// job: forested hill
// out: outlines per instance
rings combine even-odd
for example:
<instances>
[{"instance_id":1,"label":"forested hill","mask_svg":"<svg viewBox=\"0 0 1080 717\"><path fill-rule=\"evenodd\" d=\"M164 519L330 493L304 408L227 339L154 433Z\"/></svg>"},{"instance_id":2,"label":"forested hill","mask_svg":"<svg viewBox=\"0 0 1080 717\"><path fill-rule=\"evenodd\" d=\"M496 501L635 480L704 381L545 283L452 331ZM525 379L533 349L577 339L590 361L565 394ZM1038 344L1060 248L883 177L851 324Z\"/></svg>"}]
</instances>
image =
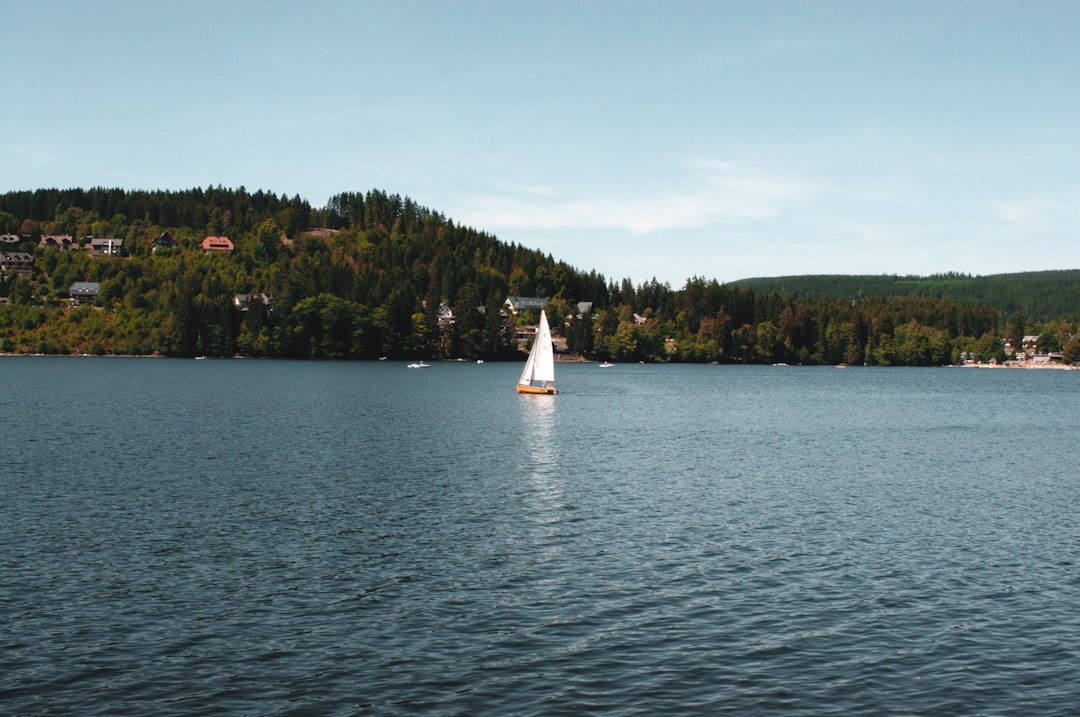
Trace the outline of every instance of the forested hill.
<instances>
[{"instance_id":1,"label":"forested hill","mask_svg":"<svg viewBox=\"0 0 1080 717\"><path fill-rule=\"evenodd\" d=\"M952 273L928 276L870 275L801 275L743 279L732 284L764 293L774 292L796 299L814 300L827 299L859 299L869 297L903 297L914 296L935 298L957 303L991 306L1001 317L1019 315L1035 320L1080 316L1080 270L1059 270L979 276Z\"/></svg>"},{"instance_id":2,"label":"forested hill","mask_svg":"<svg viewBox=\"0 0 1080 717\"><path fill-rule=\"evenodd\" d=\"M339 359L408 358L521 359L538 311L512 309L507 297L544 297L553 330L571 354L618 361L912 365L942 365L965 359L1006 359L1009 338L1040 334L1039 351L1062 351L1066 360L1080 361L1075 304L1065 299L1076 286L1067 276L1045 292L1039 280L1020 277L990 293L961 292L959 287L983 281L946 276L938 288L917 291L843 285L832 293L805 293L794 285L721 284L713 279L691 276L679 290L660 282L608 281L593 268L582 269L454 221L405 197L379 190L340 193L320 208L297 196L219 187L178 191L137 191L107 188L15 191L0 195L0 353L196 355Z\"/></svg>"},{"instance_id":3,"label":"forested hill","mask_svg":"<svg viewBox=\"0 0 1080 717\"><path fill-rule=\"evenodd\" d=\"M577 270L538 251L499 241L490 234L463 226L406 198L378 190L334 195L325 207L314 207L301 197L218 187L177 191L134 191L108 188L19 191L0 195L0 232L19 241L0 248L34 253L33 271L25 276L8 275L0 285L0 297L30 313L18 320L0 315L0 352L74 352L178 355L235 355L329 358L369 358L385 356L455 356L496 358L516 355L516 346L499 310L508 295L550 296L554 310L570 314L570 297L592 296L602 308L609 291L604 276ZM69 287L75 282L100 282L100 293L92 302L105 313L69 312ZM92 256L90 237L119 239L119 256ZM206 237L226 237L234 248L226 252L208 252L200 245ZM73 250L43 245L50 237L74 239ZM441 331L440 310L454 315L453 331ZM154 247L164 233L176 243L174 248Z\"/></svg>"}]
</instances>

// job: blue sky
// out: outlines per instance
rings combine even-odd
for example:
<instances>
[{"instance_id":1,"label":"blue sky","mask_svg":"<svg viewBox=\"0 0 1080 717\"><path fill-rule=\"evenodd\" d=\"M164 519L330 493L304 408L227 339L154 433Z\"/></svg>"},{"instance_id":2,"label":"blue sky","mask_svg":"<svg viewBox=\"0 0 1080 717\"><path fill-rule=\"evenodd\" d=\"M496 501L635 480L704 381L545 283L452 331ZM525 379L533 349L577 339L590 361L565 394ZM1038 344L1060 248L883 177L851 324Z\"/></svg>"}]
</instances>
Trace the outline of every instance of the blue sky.
<instances>
[{"instance_id":1,"label":"blue sky","mask_svg":"<svg viewBox=\"0 0 1080 717\"><path fill-rule=\"evenodd\" d=\"M1080 3L1049 0L998 2L684 2L336 1L272 2L0 0L5 108L0 113L0 191L46 187L117 186L132 189L179 189L220 184L301 196L320 207L337 192L376 189L399 193L452 219L613 279L658 280L679 288L691 275L730 281L748 277L822 273L919 274L954 271L981 274L1080 267L1080 10Z\"/></svg>"}]
</instances>

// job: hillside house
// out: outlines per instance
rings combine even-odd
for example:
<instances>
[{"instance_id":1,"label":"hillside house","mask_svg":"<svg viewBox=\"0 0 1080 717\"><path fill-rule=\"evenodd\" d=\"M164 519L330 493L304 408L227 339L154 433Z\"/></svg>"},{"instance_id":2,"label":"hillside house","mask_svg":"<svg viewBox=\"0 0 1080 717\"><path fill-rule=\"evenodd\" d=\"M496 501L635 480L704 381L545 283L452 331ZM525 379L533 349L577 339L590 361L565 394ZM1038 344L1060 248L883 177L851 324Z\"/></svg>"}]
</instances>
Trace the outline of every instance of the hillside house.
<instances>
[{"instance_id":1,"label":"hillside house","mask_svg":"<svg viewBox=\"0 0 1080 717\"><path fill-rule=\"evenodd\" d=\"M229 238L221 236L206 236L200 244L200 248L207 254L214 253L230 253L234 250L234 246Z\"/></svg>"},{"instance_id":2,"label":"hillside house","mask_svg":"<svg viewBox=\"0 0 1080 717\"><path fill-rule=\"evenodd\" d=\"M233 304L242 312L246 312L250 310L252 306L261 306L268 311L274 299L268 296L264 293L257 294L238 294L234 295Z\"/></svg>"},{"instance_id":3,"label":"hillside house","mask_svg":"<svg viewBox=\"0 0 1080 717\"><path fill-rule=\"evenodd\" d=\"M17 275L28 276L32 273L33 263L33 256L26 252L0 251L0 273L6 276L12 274Z\"/></svg>"},{"instance_id":4,"label":"hillside house","mask_svg":"<svg viewBox=\"0 0 1080 717\"><path fill-rule=\"evenodd\" d=\"M438 307L437 318L437 322L440 329L444 331L450 327L455 321L453 313L450 307L444 302Z\"/></svg>"},{"instance_id":5,"label":"hillside house","mask_svg":"<svg viewBox=\"0 0 1080 717\"><path fill-rule=\"evenodd\" d=\"M100 256L119 256L123 243L123 239L117 238L98 238L90 237L87 245L87 249L90 255L95 257Z\"/></svg>"},{"instance_id":6,"label":"hillside house","mask_svg":"<svg viewBox=\"0 0 1080 717\"><path fill-rule=\"evenodd\" d=\"M177 248L177 243L167 231L162 233L154 240L151 251L153 254L159 250L173 249Z\"/></svg>"},{"instance_id":7,"label":"hillside house","mask_svg":"<svg viewBox=\"0 0 1080 717\"><path fill-rule=\"evenodd\" d=\"M509 307L513 315L517 315L522 309L543 309L549 301L549 297L536 297L508 296L503 304Z\"/></svg>"},{"instance_id":8,"label":"hillside house","mask_svg":"<svg viewBox=\"0 0 1080 717\"><path fill-rule=\"evenodd\" d=\"M311 237L321 239L329 239L339 232L339 229L323 228L314 228L299 232L297 236L302 237Z\"/></svg>"},{"instance_id":9,"label":"hillside house","mask_svg":"<svg viewBox=\"0 0 1080 717\"><path fill-rule=\"evenodd\" d=\"M69 295L72 305L87 304L93 303L98 297L100 293L100 282L75 282L69 288Z\"/></svg>"},{"instance_id":10,"label":"hillside house","mask_svg":"<svg viewBox=\"0 0 1080 717\"><path fill-rule=\"evenodd\" d=\"M45 248L55 248L61 251L71 251L75 245L72 235L42 235L39 240L39 246Z\"/></svg>"},{"instance_id":11,"label":"hillside house","mask_svg":"<svg viewBox=\"0 0 1080 717\"><path fill-rule=\"evenodd\" d=\"M0 244L16 244L22 241L20 236L15 234L2 234L0 237Z\"/></svg>"}]
</instances>

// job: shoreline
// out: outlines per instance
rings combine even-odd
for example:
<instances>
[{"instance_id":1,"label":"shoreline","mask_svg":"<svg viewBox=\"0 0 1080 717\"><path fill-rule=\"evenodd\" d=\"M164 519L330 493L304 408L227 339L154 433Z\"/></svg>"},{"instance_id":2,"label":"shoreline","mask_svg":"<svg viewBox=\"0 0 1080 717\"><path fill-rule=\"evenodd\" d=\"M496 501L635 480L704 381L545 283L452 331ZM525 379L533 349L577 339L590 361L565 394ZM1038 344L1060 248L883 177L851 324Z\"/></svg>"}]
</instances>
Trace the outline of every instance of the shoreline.
<instances>
[{"instance_id":1,"label":"shoreline","mask_svg":"<svg viewBox=\"0 0 1080 717\"><path fill-rule=\"evenodd\" d=\"M1058 363L1027 361L1007 361L1003 363L973 363L951 366L958 368L1004 369L1047 370L1076 370L1080 367Z\"/></svg>"},{"instance_id":2,"label":"shoreline","mask_svg":"<svg viewBox=\"0 0 1080 717\"><path fill-rule=\"evenodd\" d=\"M1080 366L1059 363L1009 360L1003 363L979 363L951 364L939 366L930 366L924 368L999 369L1048 370L1080 370ZM31 357L130 358L146 358L161 359L170 358L187 359L196 357L171 357L160 354L110 354L64 353L47 354L37 353L0 352L0 358L17 357ZM555 363L600 363L594 359L589 359L577 354L555 354ZM256 357L236 355L232 356L216 356L211 358L230 360L252 360ZM445 362L468 362L463 359L441 359ZM282 357L259 357L265 360L277 360ZM326 359L330 360L375 360L373 359ZM889 366L877 366L873 368L892 368ZM308 359L283 359L287 360L310 360ZM753 364L730 364L734 365L755 365ZM757 364L764 367L770 364Z\"/></svg>"}]
</instances>

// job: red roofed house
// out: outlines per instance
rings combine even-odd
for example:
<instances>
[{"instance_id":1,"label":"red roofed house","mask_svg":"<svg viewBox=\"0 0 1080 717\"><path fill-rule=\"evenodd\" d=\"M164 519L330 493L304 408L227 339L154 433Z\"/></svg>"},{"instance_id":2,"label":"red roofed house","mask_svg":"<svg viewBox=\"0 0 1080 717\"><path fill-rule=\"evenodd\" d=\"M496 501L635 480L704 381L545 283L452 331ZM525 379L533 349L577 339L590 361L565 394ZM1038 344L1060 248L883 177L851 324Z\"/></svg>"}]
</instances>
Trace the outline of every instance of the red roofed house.
<instances>
[{"instance_id":1,"label":"red roofed house","mask_svg":"<svg viewBox=\"0 0 1080 717\"><path fill-rule=\"evenodd\" d=\"M206 236L201 242L200 247L204 252L208 254L212 252L232 252L234 249L234 245L227 237L217 236Z\"/></svg>"}]
</instances>

